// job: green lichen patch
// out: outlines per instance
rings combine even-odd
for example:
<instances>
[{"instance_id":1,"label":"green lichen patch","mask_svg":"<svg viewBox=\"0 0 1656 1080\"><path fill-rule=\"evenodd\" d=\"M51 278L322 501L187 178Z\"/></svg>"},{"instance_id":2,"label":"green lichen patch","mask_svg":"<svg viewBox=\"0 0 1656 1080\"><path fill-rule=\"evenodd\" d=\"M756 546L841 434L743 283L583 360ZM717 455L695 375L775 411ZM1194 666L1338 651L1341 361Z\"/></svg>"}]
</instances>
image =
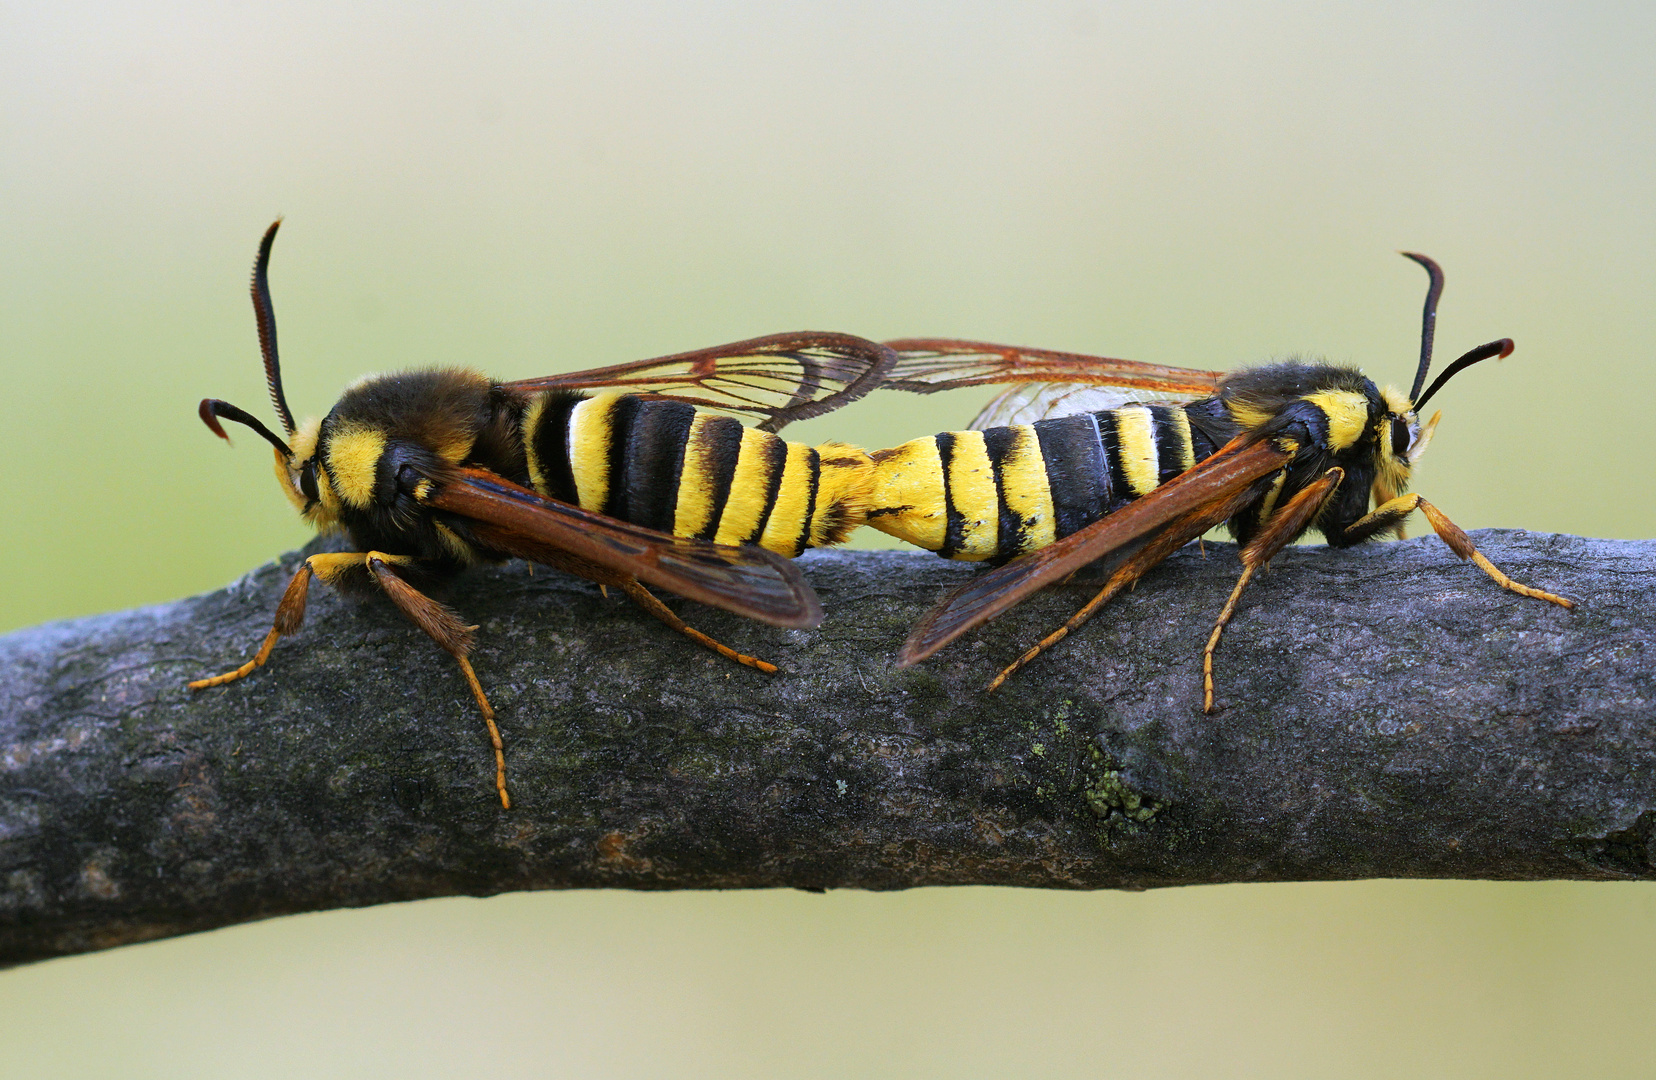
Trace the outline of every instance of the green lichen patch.
<instances>
[{"instance_id":1,"label":"green lichen patch","mask_svg":"<svg viewBox=\"0 0 1656 1080\"><path fill-rule=\"evenodd\" d=\"M1118 762L1098 745L1092 745L1088 750L1087 777L1082 793L1090 810L1106 822L1115 821L1147 823L1166 807L1166 803L1136 789L1123 778Z\"/></svg>"}]
</instances>

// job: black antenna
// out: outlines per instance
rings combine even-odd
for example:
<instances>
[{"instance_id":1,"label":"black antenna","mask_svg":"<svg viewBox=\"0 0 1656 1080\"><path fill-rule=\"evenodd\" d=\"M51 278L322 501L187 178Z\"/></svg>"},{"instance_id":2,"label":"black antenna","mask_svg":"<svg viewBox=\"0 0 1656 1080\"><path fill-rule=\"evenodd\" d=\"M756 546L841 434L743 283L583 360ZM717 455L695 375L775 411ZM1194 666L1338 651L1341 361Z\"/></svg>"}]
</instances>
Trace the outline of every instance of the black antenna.
<instances>
[{"instance_id":1,"label":"black antenna","mask_svg":"<svg viewBox=\"0 0 1656 1080\"><path fill-rule=\"evenodd\" d=\"M198 412L204 423L218 436L229 443L229 437L217 419L221 417L246 425L266 439L286 457L291 459L292 451L287 444L267 428L261 421L235 406L218 399L202 399Z\"/></svg>"},{"instance_id":2,"label":"black antenna","mask_svg":"<svg viewBox=\"0 0 1656 1080\"><path fill-rule=\"evenodd\" d=\"M251 283L251 294L270 395L279 419L290 436L296 432L296 425L285 398L280 376L275 316L268 286L267 273L270 254L274 238L282 220L278 218L268 229L261 240Z\"/></svg>"},{"instance_id":3,"label":"black antenna","mask_svg":"<svg viewBox=\"0 0 1656 1080\"><path fill-rule=\"evenodd\" d=\"M1456 373L1471 365L1492 357L1505 357L1511 354L1515 347L1513 340L1504 338L1472 349L1454 362L1437 378L1426 392L1413 403L1413 409L1418 412L1431 397Z\"/></svg>"},{"instance_id":4,"label":"black antenna","mask_svg":"<svg viewBox=\"0 0 1656 1080\"><path fill-rule=\"evenodd\" d=\"M1415 401L1416 409L1419 405L1417 398L1425 381L1430 365L1434 343L1437 306L1444 284L1443 272L1437 263L1428 256L1411 252L1400 252L1406 257L1418 263L1426 269L1430 277L1430 283L1424 306L1419 366L1410 394L1411 401Z\"/></svg>"}]
</instances>

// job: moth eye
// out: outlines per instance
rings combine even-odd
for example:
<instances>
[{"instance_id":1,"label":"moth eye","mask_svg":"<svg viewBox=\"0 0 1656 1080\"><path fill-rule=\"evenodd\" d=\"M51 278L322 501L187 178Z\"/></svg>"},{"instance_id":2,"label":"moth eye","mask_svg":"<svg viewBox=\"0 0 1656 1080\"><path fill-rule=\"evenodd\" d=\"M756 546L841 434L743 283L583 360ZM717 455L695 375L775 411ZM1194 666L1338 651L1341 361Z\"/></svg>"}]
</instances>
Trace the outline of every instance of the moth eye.
<instances>
[{"instance_id":1,"label":"moth eye","mask_svg":"<svg viewBox=\"0 0 1656 1080\"><path fill-rule=\"evenodd\" d=\"M1400 458L1406 456L1411 440L1409 426L1403 419L1394 417L1392 421L1391 437L1393 454Z\"/></svg>"},{"instance_id":2,"label":"moth eye","mask_svg":"<svg viewBox=\"0 0 1656 1080\"><path fill-rule=\"evenodd\" d=\"M312 502L319 500L319 495L316 478L316 467L314 459L307 461L300 470L299 481L299 487L303 495Z\"/></svg>"}]
</instances>

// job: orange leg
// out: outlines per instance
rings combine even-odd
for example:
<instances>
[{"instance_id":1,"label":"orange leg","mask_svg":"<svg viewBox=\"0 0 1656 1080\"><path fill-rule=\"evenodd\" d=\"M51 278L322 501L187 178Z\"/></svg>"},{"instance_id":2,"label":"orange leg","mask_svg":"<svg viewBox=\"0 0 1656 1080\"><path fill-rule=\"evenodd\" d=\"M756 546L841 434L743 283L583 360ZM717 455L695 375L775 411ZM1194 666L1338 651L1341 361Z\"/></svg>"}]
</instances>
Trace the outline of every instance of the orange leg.
<instances>
[{"instance_id":1,"label":"orange leg","mask_svg":"<svg viewBox=\"0 0 1656 1080\"><path fill-rule=\"evenodd\" d=\"M371 551L366 557L368 568L389 597L408 617L458 662L483 716L494 752L496 767L496 788L503 808L509 809L511 804L505 781L505 768L502 740L495 722L495 714L469 661L476 625L467 625L453 610L421 593L395 573L393 563L409 561Z\"/></svg>"},{"instance_id":2,"label":"orange leg","mask_svg":"<svg viewBox=\"0 0 1656 1080\"><path fill-rule=\"evenodd\" d=\"M773 664L735 651L689 626L680 619L635 578L617 582L618 586L645 610L670 627L680 632L700 644L735 662L769 673L774 673L779 669Z\"/></svg>"},{"instance_id":3,"label":"orange leg","mask_svg":"<svg viewBox=\"0 0 1656 1080\"><path fill-rule=\"evenodd\" d=\"M1574 602L1560 596L1516 582L1496 567L1474 547L1467 534L1445 516L1435 506L1419 496L1414 496L1420 509L1441 539L1459 556L1471 561L1504 588L1530 598L1548 601L1568 609L1574 609Z\"/></svg>"},{"instance_id":4,"label":"orange leg","mask_svg":"<svg viewBox=\"0 0 1656 1080\"><path fill-rule=\"evenodd\" d=\"M1348 528L1345 535L1354 540L1361 540L1393 528L1400 530L1402 521L1417 509L1425 515L1437 535L1461 558L1471 561L1502 587L1529 598L1544 600L1566 608L1574 608L1574 602L1560 596L1516 582L1498 568L1477 550L1464 530L1450 520L1436 507L1417 493L1391 499Z\"/></svg>"},{"instance_id":5,"label":"orange leg","mask_svg":"<svg viewBox=\"0 0 1656 1080\"><path fill-rule=\"evenodd\" d=\"M1344 471L1337 467L1329 470L1294 496L1268 519L1260 531L1240 552L1244 570L1217 619L1204 651L1203 668L1204 713L1211 714L1216 711L1214 695L1213 659L1225 627L1234 615L1240 596L1255 572L1302 532L1322 509L1343 479Z\"/></svg>"},{"instance_id":6,"label":"orange leg","mask_svg":"<svg viewBox=\"0 0 1656 1080\"><path fill-rule=\"evenodd\" d=\"M985 692L996 691L1011 676L1093 617L1099 609L1125 587L1136 582L1142 575L1166 557L1167 553L1152 545L1136 554L1114 572L1099 593L1058 629L1048 635L1000 672L985 688Z\"/></svg>"},{"instance_id":7,"label":"orange leg","mask_svg":"<svg viewBox=\"0 0 1656 1080\"><path fill-rule=\"evenodd\" d=\"M1087 621L1106 603L1123 589L1132 586L1145 574L1177 550L1227 518L1236 508L1230 503L1221 503L1177 517L1140 549L1126 558L1111 575L1102 590L1062 626L1032 647L996 676L986 688L986 692L998 689L1012 675Z\"/></svg>"},{"instance_id":8,"label":"orange leg","mask_svg":"<svg viewBox=\"0 0 1656 1080\"><path fill-rule=\"evenodd\" d=\"M309 584L313 575L320 575L324 581L332 582L351 567L361 565L367 556L357 553L337 553L312 556L304 562L289 583L279 603L272 627L253 658L233 671L220 675L187 683L188 689L197 690L226 684L245 677L265 663L279 638L296 632L302 625L307 604Z\"/></svg>"},{"instance_id":9,"label":"orange leg","mask_svg":"<svg viewBox=\"0 0 1656 1080\"><path fill-rule=\"evenodd\" d=\"M503 807L511 807L506 787L503 746L492 708L468 659L475 626L466 626L453 611L418 592L392 570L395 565L413 563L410 557L370 552L321 554L307 558L288 585L279 604L272 627L253 658L232 672L188 683L188 689L197 690L226 684L244 678L266 662L279 638L296 632L302 625L312 576L334 584L346 573L364 565L398 608L456 659L482 713L496 758L496 788Z\"/></svg>"}]
</instances>

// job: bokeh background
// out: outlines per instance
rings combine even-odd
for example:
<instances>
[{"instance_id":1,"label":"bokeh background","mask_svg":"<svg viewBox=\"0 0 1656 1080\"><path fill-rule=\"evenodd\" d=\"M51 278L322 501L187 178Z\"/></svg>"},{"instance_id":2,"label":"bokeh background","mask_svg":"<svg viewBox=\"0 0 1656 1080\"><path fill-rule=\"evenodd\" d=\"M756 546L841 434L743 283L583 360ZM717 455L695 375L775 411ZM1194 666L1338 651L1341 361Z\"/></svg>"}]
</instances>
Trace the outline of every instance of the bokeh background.
<instances>
[{"instance_id":1,"label":"bokeh background","mask_svg":"<svg viewBox=\"0 0 1656 1080\"><path fill-rule=\"evenodd\" d=\"M1519 351L1458 378L1418 486L1460 523L1647 538L1656 530L1649 404L1656 389L1656 7L1629 3L739 3L139 3L0 4L0 422L7 468L0 494L0 630L207 591L306 539L269 477L269 452L249 434L228 451L192 415L207 394L267 414L245 282L257 237L276 214L287 215L272 272L290 399L299 413L325 410L350 378L387 367L461 362L510 378L626 360L786 329L977 337L1206 367L1317 353L1408 384L1424 276L1395 250L1428 251L1447 267L1440 352L1512 335ZM568 893L441 901L286 919L0 973L0 1074L24 1076L1223 1076L1649 1076L1656 993L1656 893L1649 885L1373 882L1179 889L1132 896L957 888L886 895ZM889 396L815 422L800 434L884 445L964 423L979 402Z\"/></svg>"}]
</instances>

